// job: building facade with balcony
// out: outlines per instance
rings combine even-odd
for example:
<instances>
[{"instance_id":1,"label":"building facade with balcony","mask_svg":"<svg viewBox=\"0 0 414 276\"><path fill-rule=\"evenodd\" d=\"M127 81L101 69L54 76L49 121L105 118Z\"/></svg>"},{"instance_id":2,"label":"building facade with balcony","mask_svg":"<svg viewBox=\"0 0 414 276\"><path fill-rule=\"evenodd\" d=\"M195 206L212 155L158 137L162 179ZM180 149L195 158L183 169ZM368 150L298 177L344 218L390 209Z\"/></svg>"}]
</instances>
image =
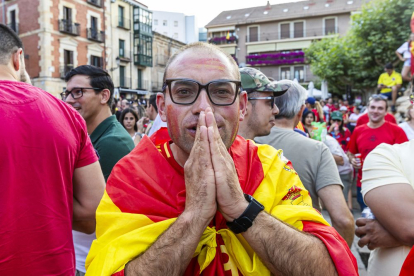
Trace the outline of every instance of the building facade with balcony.
<instances>
[{"instance_id":1,"label":"building facade with balcony","mask_svg":"<svg viewBox=\"0 0 414 276\"><path fill-rule=\"evenodd\" d=\"M108 43L107 48L109 53L110 66L109 70L114 82L116 88L115 95L132 100L147 94L150 87L152 61L153 57L152 48L152 14L145 5L137 1L131 0L117 0L111 2L111 43Z\"/></svg>"},{"instance_id":2,"label":"building facade with balcony","mask_svg":"<svg viewBox=\"0 0 414 276\"><path fill-rule=\"evenodd\" d=\"M309 47L313 41L328 37L345 34L350 26L351 14L358 11L362 4L370 0L310 0L300 2L272 5L268 2L266 6L256 7L222 12L207 25L208 35L208 42L217 45L225 51L235 57L240 66L252 66L260 69L264 74L277 80L284 79L296 79L301 83L307 83L315 79L306 60L303 50Z\"/></svg>"},{"instance_id":3,"label":"building facade with balcony","mask_svg":"<svg viewBox=\"0 0 414 276\"><path fill-rule=\"evenodd\" d=\"M109 36L106 30L110 16L109 9L111 0L9 0L0 8L5 10L5 20L8 25L19 34L24 46L25 62L28 73L34 85L56 96L60 94L66 86L64 79L65 74L73 68L80 65L89 64L106 68L105 57L109 54L105 52L105 43ZM0 22L3 22L2 13L0 13Z\"/></svg>"},{"instance_id":4,"label":"building facade with balcony","mask_svg":"<svg viewBox=\"0 0 414 276\"><path fill-rule=\"evenodd\" d=\"M163 77L166 65L170 57L176 53L180 48L186 45L186 44L180 41L154 31L153 49L154 57L154 63L151 74L152 74L151 91L155 93L156 92L162 92L163 81Z\"/></svg>"}]
</instances>

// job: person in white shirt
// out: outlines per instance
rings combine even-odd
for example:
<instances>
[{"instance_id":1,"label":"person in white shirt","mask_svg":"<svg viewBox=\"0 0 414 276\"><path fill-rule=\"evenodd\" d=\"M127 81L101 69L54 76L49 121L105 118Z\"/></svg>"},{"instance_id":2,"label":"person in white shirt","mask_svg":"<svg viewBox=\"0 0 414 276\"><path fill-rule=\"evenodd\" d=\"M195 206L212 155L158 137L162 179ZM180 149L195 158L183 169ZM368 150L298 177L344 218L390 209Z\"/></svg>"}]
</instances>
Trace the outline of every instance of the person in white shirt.
<instances>
[{"instance_id":1,"label":"person in white shirt","mask_svg":"<svg viewBox=\"0 0 414 276\"><path fill-rule=\"evenodd\" d=\"M399 59L404 62L403 68L401 74L404 81L410 81L411 79L411 75L410 71L411 67L411 55L409 47L409 43L414 40L414 34L412 33L409 38L407 42L403 43L395 52Z\"/></svg>"},{"instance_id":2,"label":"person in white shirt","mask_svg":"<svg viewBox=\"0 0 414 276\"><path fill-rule=\"evenodd\" d=\"M407 118L406 122L404 122L398 125L404 130L405 134L406 133L408 140L410 140L414 139L414 110L413 105L410 105L408 109L407 110L407 115L406 113Z\"/></svg>"}]
</instances>

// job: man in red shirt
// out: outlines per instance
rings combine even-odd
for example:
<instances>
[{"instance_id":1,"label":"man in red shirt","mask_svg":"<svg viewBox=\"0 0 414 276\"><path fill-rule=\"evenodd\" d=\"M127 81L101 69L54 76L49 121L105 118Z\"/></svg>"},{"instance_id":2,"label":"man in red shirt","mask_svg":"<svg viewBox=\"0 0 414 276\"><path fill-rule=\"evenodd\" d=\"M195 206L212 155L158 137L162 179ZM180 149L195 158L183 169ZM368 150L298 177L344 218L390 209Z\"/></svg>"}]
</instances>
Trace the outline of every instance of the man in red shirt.
<instances>
[{"instance_id":1,"label":"man in red shirt","mask_svg":"<svg viewBox=\"0 0 414 276\"><path fill-rule=\"evenodd\" d=\"M73 276L75 272L75 258L72 237L72 229L85 232L93 232L95 228L95 212L104 191L104 181L97 157L87 133L85 122L75 110L50 94L23 82L28 80L23 58L22 43L17 35L5 25L0 24L0 130L0 205L0 275L62 275Z\"/></svg>"},{"instance_id":2,"label":"man in red shirt","mask_svg":"<svg viewBox=\"0 0 414 276\"><path fill-rule=\"evenodd\" d=\"M361 210L366 207L362 198L361 192L362 164L366 156L381 143L394 144L399 144L408 141L406 134L398 125L385 121L384 116L385 118L387 107L387 100L380 95L373 95L370 99L368 111L369 122L355 128L348 146L348 153L350 161L354 168L358 169L357 188L357 198L359 205L360 203ZM361 154L361 162L358 162L355 157L357 153Z\"/></svg>"}]
</instances>

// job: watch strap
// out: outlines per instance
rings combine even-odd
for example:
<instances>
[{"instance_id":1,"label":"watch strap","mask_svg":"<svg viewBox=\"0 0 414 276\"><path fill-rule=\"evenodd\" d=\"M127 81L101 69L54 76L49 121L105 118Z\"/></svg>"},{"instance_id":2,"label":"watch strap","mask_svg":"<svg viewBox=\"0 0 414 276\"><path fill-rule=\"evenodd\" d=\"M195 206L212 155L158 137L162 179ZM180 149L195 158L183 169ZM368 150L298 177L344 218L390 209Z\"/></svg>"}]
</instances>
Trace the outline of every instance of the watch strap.
<instances>
[{"instance_id":1,"label":"watch strap","mask_svg":"<svg viewBox=\"0 0 414 276\"><path fill-rule=\"evenodd\" d=\"M249 204L245 210L241 215L240 217L231 222L226 223L230 230L236 234L238 234L247 231L252 225L254 220L260 212L264 210L264 206L254 199L251 195L245 194L244 193L245 198L249 203Z\"/></svg>"}]
</instances>

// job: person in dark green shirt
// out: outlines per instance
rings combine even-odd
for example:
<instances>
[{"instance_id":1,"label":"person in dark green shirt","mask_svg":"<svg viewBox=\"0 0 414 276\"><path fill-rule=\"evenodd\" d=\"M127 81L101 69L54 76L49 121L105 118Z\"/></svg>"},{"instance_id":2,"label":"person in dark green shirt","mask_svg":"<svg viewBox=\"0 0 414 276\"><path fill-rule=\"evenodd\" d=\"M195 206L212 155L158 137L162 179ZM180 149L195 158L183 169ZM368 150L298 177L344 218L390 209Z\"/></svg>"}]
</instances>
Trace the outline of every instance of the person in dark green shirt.
<instances>
[{"instance_id":1,"label":"person in dark green shirt","mask_svg":"<svg viewBox=\"0 0 414 276\"><path fill-rule=\"evenodd\" d=\"M134 143L130 136L112 113L110 108L113 96L114 86L109 74L102 69L91 65L83 65L71 70L66 76L67 88L64 94L64 100L79 112L86 122L87 130L93 145L99 156L102 172L106 182L116 163L134 148ZM86 273L85 266L85 260L90 248L92 242L95 238L95 234L87 235L73 230L74 243L76 259L76 275L82 276Z\"/></svg>"}]
</instances>

